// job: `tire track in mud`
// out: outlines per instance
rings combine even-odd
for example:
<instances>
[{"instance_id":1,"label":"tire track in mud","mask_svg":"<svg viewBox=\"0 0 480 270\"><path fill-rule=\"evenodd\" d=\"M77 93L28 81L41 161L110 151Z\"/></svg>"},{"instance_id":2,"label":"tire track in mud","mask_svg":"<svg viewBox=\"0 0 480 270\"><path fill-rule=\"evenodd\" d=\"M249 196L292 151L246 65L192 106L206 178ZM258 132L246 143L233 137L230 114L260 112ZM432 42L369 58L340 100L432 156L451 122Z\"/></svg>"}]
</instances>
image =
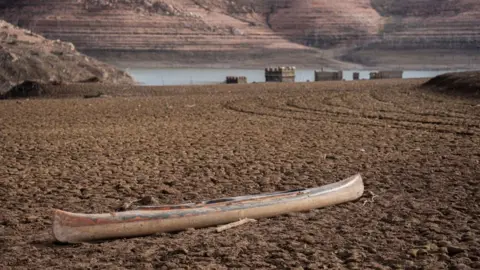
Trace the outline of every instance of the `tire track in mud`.
<instances>
[{"instance_id":1,"label":"tire track in mud","mask_svg":"<svg viewBox=\"0 0 480 270\"><path fill-rule=\"evenodd\" d=\"M322 106L327 105L337 108L341 108L349 110L356 109L361 109L367 112L384 113L392 113L410 116L415 116L428 117L428 116L445 118L457 121L461 119L466 120L480 120L480 117L476 117L473 115L468 115L463 112L451 113L439 111L430 111L420 112L394 101L396 100L385 100L375 96L372 92L377 92L371 90L370 91L354 92L355 94L346 95L340 92L334 95L333 94L328 97L323 97L321 102ZM386 106L395 108L398 110L379 108L366 110L363 108L353 107L352 104L367 103L371 105L377 105L371 103L372 100L377 103L386 105ZM342 101L351 101L349 105L340 104L333 101L339 97ZM387 93L391 96L393 93ZM369 93L366 96L365 93ZM358 99L351 99L356 98Z\"/></svg>"},{"instance_id":2,"label":"tire track in mud","mask_svg":"<svg viewBox=\"0 0 480 270\"><path fill-rule=\"evenodd\" d=\"M396 95L397 93L389 92L389 99L382 99L378 94L379 90L368 90L369 97L377 102L389 104L401 110L397 113L403 113L413 115L426 116L430 116L446 118L446 117L456 119L465 119L470 120L474 119L480 121L480 115L472 114L467 114L463 111L458 111L450 109L448 110L452 112L448 112L435 110L426 110L423 107L423 112L416 111L410 107L395 100L392 95ZM430 97L426 95L418 95L420 93L426 94L421 90L418 90L418 93L414 92L409 92L402 96L398 97L402 99L407 95L413 94L418 96L412 97L408 97L411 99L416 98L416 100L421 99L439 104L447 102L445 100L437 99ZM459 105L464 106L472 106L471 104L463 103L459 103Z\"/></svg>"},{"instance_id":3,"label":"tire track in mud","mask_svg":"<svg viewBox=\"0 0 480 270\"><path fill-rule=\"evenodd\" d=\"M476 118L474 115L462 113L450 113L443 111L435 111L419 112L403 104L413 104L426 96L429 97L424 91L419 90L411 91L370 90L368 91L349 91L347 94L343 91L338 91L320 92L324 94L328 92L327 96L318 95L307 97L298 97L292 101L287 101L286 105L289 107L295 107L300 110L315 111L323 114L327 113L342 114L346 116L351 116L368 118L377 120L388 121L394 123L401 123L404 127L406 123L409 126L413 125L418 128L415 124L432 125L436 131L439 129L435 126L440 126L460 128L476 132L480 131L480 118ZM389 97L399 97L386 100L375 99L374 93L381 93ZM307 100L314 106L302 106L298 104L301 99ZM444 96L442 102L448 102L452 100ZM382 107L386 104L389 107L393 107L397 109ZM326 109L318 109L319 105ZM437 99L430 98L425 100L436 100ZM429 105L422 102L419 105ZM462 102L458 104L469 104ZM337 109L345 109L342 111ZM375 103L372 103L372 98ZM316 100L316 103L311 102ZM421 109L425 110L424 106ZM414 96L419 94L421 96Z\"/></svg>"},{"instance_id":4,"label":"tire track in mud","mask_svg":"<svg viewBox=\"0 0 480 270\"><path fill-rule=\"evenodd\" d=\"M266 100L258 97L228 102L224 106L225 108L233 111L250 114L297 120L321 122L325 123L332 122L340 124L352 125L364 127L372 126L377 127L386 127L413 131L420 130L437 133L452 133L458 135L468 135L472 136L480 132L480 125L476 124L469 124L466 129L463 125L453 123L447 123L440 121L433 121L402 119L397 119L391 116L377 115L368 115L368 111L359 111L359 113L345 112L323 109L319 109L304 107L298 105L288 100L283 100L276 104L269 104ZM439 128L439 126L448 127L452 128Z\"/></svg>"},{"instance_id":5,"label":"tire track in mud","mask_svg":"<svg viewBox=\"0 0 480 270\"><path fill-rule=\"evenodd\" d=\"M445 122L438 120L439 121L427 120L415 120L406 118L402 119L395 118L394 116L382 115L369 115L368 112L374 112L372 111L363 111L357 114L353 113L345 112L331 112L327 110L316 109L312 108L304 107L297 105L293 103L289 103L287 102L286 106L294 108L301 110L314 112L317 113L333 114L333 115L337 114L341 114L347 116L352 116L364 118L375 119L389 121L394 121L411 123L428 124L437 125L450 126L461 127L465 126L473 128L480 128L480 124L473 124L459 125L455 123L451 123ZM379 112L385 113L385 111L380 110Z\"/></svg>"}]
</instances>

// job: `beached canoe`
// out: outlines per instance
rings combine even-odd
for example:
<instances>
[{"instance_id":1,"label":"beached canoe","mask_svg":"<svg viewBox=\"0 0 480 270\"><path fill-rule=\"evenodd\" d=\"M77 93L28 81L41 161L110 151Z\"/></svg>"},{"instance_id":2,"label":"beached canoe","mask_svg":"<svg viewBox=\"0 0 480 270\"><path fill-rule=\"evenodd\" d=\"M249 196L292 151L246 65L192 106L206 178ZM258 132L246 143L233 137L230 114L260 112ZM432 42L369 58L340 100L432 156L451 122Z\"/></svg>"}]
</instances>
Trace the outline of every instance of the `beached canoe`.
<instances>
[{"instance_id":1,"label":"beached canoe","mask_svg":"<svg viewBox=\"0 0 480 270\"><path fill-rule=\"evenodd\" d=\"M156 206L145 206L129 211L98 214L91 214L73 213L60 210L54 210L53 225L53 235L57 241L67 243L74 243L116 238L123 238L141 236L162 232L180 231L190 228L200 228L229 223L245 218L250 218L254 219L271 217L291 212L306 211L311 209L324 207L354 200L362 196L364 189L362 177L358 174L341 181L316 188L303 189L248 196L233 197L187 204Z\"/></svg>"}]
</instances>

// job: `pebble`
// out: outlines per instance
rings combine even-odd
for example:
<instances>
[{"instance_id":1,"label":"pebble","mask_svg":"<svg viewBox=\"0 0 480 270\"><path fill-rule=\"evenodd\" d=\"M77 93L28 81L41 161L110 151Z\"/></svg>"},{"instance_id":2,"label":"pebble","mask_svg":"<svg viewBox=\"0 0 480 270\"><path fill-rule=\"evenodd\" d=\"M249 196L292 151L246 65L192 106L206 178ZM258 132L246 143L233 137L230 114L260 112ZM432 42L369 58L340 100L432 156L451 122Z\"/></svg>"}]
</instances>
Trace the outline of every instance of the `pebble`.
<instances>
[{"instance_id":1,"label":"pebble","mask_svg":"<svg viewBox=\"0 0 480 270\"><path fill-rule=\"evenodd\" d=\"M454 266L449 269L456 270L467 270L471 269L470 267L464 264L460 263L458 264L452 265Z\"/></svg>"},{"instance_id":2,"label":"pebble","mask_svg":"<svg viewBox=\"0 0 480 270\"><path fill-rule=\"evenodd\" d=\"M412 256L413 257L417 257L419 249L410 249L408 252L408 254Z\"/></svg>"},{"instance_id":3,"label":"pebble","mask_svg":"<svg viewBox=\"0 0 480 270\"><path fill-rule=\"evenodd\" d=\"M19 223L19 221L15 218L8 218L10 219L5 218L2 222L2 225L4 225L8 227L14 227L18 225Z\"/></svg>"},{"instance_id":4,"label":"pebble","mask_svg":"<svg viewBox=\"0 0 480 270\"><path fill-rule=\"evenodd\" d=\"M187 249L183 248L177 248L179 249L175 249L174 252L173 250L171 254L183 254L187 255L189 253Z\"/></svg>"},{"instance_id":5,"label":"pebble","mask_svg":"<svg viewBox=\"0 0 480 270\"><path fill-rule=\"evenodd\" d=\"M461 241L466 242L471 241L475 239L471 232L470 232L463 234L461 240Z\"/></svg>"},{"instance_id":6,"label":"pebble","mask_svg":"<svg viewBox=\"0 0 480 270\"><path fill-rule=\"evenodd\" d=\"M440 249L439 248L436 244L432 243L430 243L424 246L424 247L427 251L436 252Z\"/></svg>"},{"instance_id":7,"label":"pebble","mask_svg":"<svg viewBox=\"0 0 480 270\"><path fill-rule=\"evenodd\" d=\"M422 256L428 254L428 251L425 249L419 249L417 253L417 256Z\"/></svg>"},{"instance_id":8,"label":"pebble","mask_svg":"<svg viewBox=\"0 0 480 270\"><path fill-rule=\"evenodd\" d=\"M36 216L30 215L32 216L27 216L25 219L25 223L32 223L37 221L38 219L38 217Z\"/></svg>"},{"instance_id":9,"label":"pebble","mask_svg":"<svg viewBox=\"0 0 480 270\"><path fill-rule=\"evenodd\" d=\"M448 241L444 240L440 241L438 243L439 248L440 247L446 247L452 244Z\"/></svg>"},{"instance_id":10,"label":"pebble","mask_svg":"<svg viewBox=\"0 0 480 270\"><path fill-rule=\"evenodd\" d=\"M310 244L314 244L315 242L315 238L309 235L307 235L303 237L303 242Z\"/></svg>"},{"instance_id":11,"label":"pebble","mask_svg":"<svg viewBox=\"0 0 480 270\"><path fill-rule=\"evenodd\" d=\"M330 154L326 154L328 155L325 155L325 159L335 160L339 159L335 156Z\"/></svg>"},{"instance_id":12,"label":"pebble","mask_svg":"<svg viewBox=\"0 0 480 270\"><path fill-rule=\"evenodd\" d=\"M434 232L439 233L441 232L441 229L439 225L434 223L430 223L428 226L429 229Z\"/></svg>"},{"instance_id":13,"label":"pebble","mask_svg":"<svg viewBox=\"0 0 480 270\"><path fill-rule=\"evenodd\" d=\"M341 250L337 252L337 256L346 263L348 264L349 263L361 262L366 257L365 254L357 250Z\"/></svg>"},{"instance_id":14,"label":"pebble","mask_svg":"<svg viewBox=\"0 0 480 270\"><path fill-rule=\"evenodd\" d=\"M413 257L417 257L422 256L428 254L428 251L426 249L422 248L418 249L414 248L415 249L410 249L408 253Z\"/></svg>"},{"instance_id":15,"label":"pebble","mask_svg":"<svg viewBox=\"0 0 480 270\"><path fill-rule=\"evenodd\" d=\"M388 268L378 263L374 262L371 264L371 268L377 270L383 270L388 269Z\"/></svg>"},{"instance_id":16,"label":"pebble","mask_svg":"<svg viewBox=\"0 0 480 270\"><path fill-rule=\"evenodd\" d=\"M349 262L348 264L347 262L347 268L352 270L359 269L359 268L357 264L358 263L353 262Z\"/></svg>"},{"instance_id":17,"label":"pebble","mask_svg":"<svg viewBox=\"0 0 480 270\"><path fill-rule=\"evenodd\" d=\"M440 254L439 256L438 254L438 259L441 261L449 261L450 259L450 257L448 255L444 254Z\"/></svg>"},{"instance_id":18,"label":"pebble","mask_svg":"<svg viewBox=\"0 0 480 270\"><path fill-rule=\"evenodd\" d=\"M451 256L453 256L457 254L465 252L464 251L464 249L462 248L450 245L451 246L447 246L448 255Z\"/></svg>"},{"instance_id":19,"label":"pebble","mask_svg":"<svg viewBox=\"0 0 480 270\"><path fill-rule=\"evenodd\" d=\"M138 204L145 205L158 205L160 204L158 200L155 197L151 196L146 196L144 197L138 201L140 203Z\"/></svg>"}]
</instances>

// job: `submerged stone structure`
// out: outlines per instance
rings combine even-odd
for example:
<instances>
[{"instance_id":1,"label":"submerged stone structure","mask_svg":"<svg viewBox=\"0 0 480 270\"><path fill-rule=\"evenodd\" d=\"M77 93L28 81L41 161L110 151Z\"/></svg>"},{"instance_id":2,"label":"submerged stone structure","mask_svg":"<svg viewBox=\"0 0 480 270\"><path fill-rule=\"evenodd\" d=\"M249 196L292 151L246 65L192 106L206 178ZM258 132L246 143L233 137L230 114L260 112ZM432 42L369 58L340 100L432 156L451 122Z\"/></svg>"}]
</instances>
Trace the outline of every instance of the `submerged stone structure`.
<instances>
[{"instance_id":1,"label":"submerged stone structure","mask_svg":"<svg viewBox=\"0 0 480 270\"><path fill-rule=\"evenodd\" d=\"M322 71L315 71L315 81L339 81L343 80L343 71L337 71L331 72L320 70Z\"/></svg>"},{"instance_id":2,"label":"submerged stone structure","mask_svg":"<svg viewBox=\"0 0 480 270\"><path fill-rule=\"evenodd\" d=\"M229 84L246 84L247 82L247 78L244 76L227 76L226 79L226 83Z\"/></svg>"},{"instance_id":3,"label":"submerged stone structure","mask_svg":"<svg viewBox=\"0 0 480 270\"><path fill-rule=\"evenodd\" d=\"M296 68L294 67L277 67L275 68L266 68L265 71L265 76L266 82L295 82L295 72Z\"/></svg>"},{"instance_id":4,"label":"submerged stone structure","mask_svg":"<svg viewBox=\"0 0 480 270\"><path fill-rule=\"evenodd\" d=\"M359 80L360 78L360 73L358 72L354 72L353 75L353 80Z\"/></svg>"},{"instance_id":5,"label":"submerged stone structure","mask_svg":"<svg viewBox=\"0 0 480 270\"><path fill-rule=\"evenodd\" d=\"M371 72L370 75L370 79L392 79L399 78L399 79L403 78L403 71L380 71L378 72Z\"/></svg>"}]
</instances>

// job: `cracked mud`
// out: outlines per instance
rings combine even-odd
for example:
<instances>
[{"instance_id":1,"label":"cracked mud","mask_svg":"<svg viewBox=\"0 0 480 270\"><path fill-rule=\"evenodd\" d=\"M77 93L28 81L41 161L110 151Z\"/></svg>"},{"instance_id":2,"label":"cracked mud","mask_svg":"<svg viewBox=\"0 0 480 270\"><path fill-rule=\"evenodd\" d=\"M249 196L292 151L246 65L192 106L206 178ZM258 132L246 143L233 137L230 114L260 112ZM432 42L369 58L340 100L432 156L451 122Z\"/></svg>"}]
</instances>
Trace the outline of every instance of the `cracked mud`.
<instances>
[{"instance_id":1,"label":"cracked mud","mask_svg":"<svg viewBox=\"0 0 480 270\"><path fill-rule=\"evenodd\" d=\"M185 268L218 269L242 268L317 269L480 269L480 263L480 169L480 101L436 93L418 88L423 80L283 84L255 84L236 86L211 86L104 89L113 98L87 99L77 98L16 100L0 101L0 268L19 268L174 269ZM111 212L123 202L151 196L163 204L174 204L225 197L324 185L344 178L362 172L366 191L360 200L336 206L260 220L218 234L206 229L190 230L178 233L73 245L57 245L50 234L52 208L88 213Z\"/></svg>"}]
</instances>

